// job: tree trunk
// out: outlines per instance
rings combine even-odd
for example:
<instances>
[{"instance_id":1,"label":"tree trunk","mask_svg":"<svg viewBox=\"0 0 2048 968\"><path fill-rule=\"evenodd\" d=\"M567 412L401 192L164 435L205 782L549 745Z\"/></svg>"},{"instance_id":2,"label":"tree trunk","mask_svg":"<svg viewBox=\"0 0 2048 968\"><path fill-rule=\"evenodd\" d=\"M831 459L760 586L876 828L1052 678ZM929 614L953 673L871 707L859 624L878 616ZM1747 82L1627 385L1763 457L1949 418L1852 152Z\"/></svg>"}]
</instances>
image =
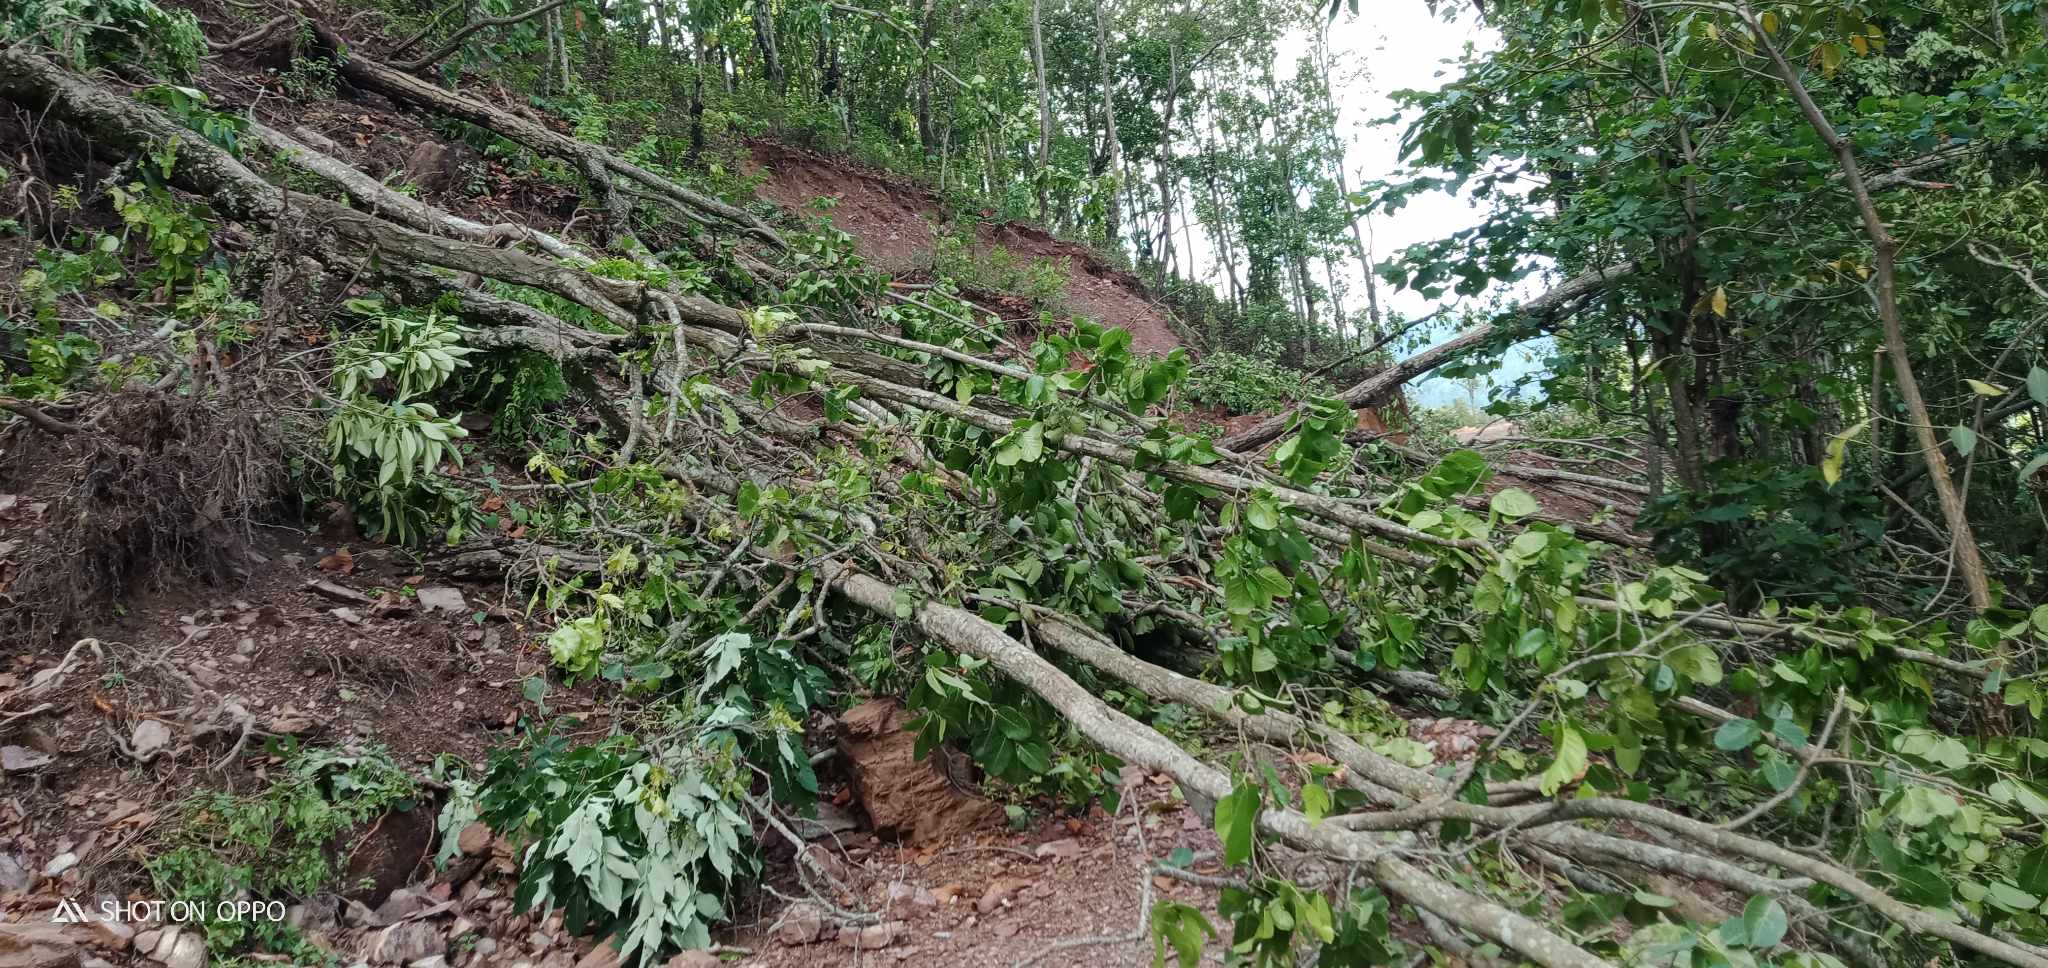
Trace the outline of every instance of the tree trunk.
<instances>
[{"instance_id":1,"label":"tree trunk","mask_svg":"<svg viewBox=\"0 0 2048 968\"><path fill-rule=\"evenodd\" d=\"M1845 188L1856 202L1865 231L1875 248L1876 309L1882 325L1884 345L1891 360L1895 381L1950 534L1952 559L1967 589L1972 607L1981 612L1993 606L1989 581L1965 506L1965 498L1953 480L1933 428L1932 419L1914 375L1897 298L1896 257L1900 245L1887 228L1864 181L1853 144L1838 133L1814 101L1795 68L1778 49L1747 3L1738 1L1737 10L1758 46L1765 51L1809 124L1835 155Z\"/></svg>"},{"instance_id":2,"label":"tree trunk","mask_svg":"<svg viewBox=\"0 0 2048 968\"><path fill-rule=\"evenodd\" d=\"M787 75L782 63L776 37L770 0L756 0L752 8L752 18L755 29L757 47L762 57L764 73L769 84L778 96L787 96Z\"/></svg>"},{"instance_id":3,"label":"tree trunk","mask_svg":"<svg viewBox=\"0 0 2048 968\"><path fill-rule=\"evenodd\" d=\"M937 31L938 0L924 0L918 41L920 54L920 61L916 91L916 115L921 148L928 158L937 140L931 118L930 99L932 83L931 47Z\"/></svg>"},{"instance_id":4,"label":"tree trunk","mask_svg":"<svg viewBox=\"0 0 2048 968\"><path fill-rule=\"evenodd\" d=\"M1115 174L1121 171L1121 151L1113 92L1114 87L1109 63L1107 33L1102 0L1096 0L1094 7L1094 22L1102 104L1105 121L1103 171ZM1120 214L1116 190L1110 190L1104 208L1104 226L1106 238L1112 247L1120 246Z\"/></svg>"},{"instance_id":5,"label":"tree trunk","mask_svg":"<svg viewBox=\"0 0 2048 968\"><path fill-rule=\"evenodd\" d=\"M1046 220L1047 210L1046 172L1051 160L1052 121L1042 33L1042 0L1033 0L1031 11L1031 38L1039 114L1039 135L1034 178L1038 220L1042 223Z\"/></svg>"},{"instance_id":6,"label":"tree trunk","mask_svg":"<svg viewBox=\"0 0 2048 968\"><path fill-rule=\"evenodd\" d=\"M1161 126L1156 163L1161 225L1159 232L1160 247L1154 254L1157 264L1157 286L1164 288L1168 261L1173 255L1172 228L1173 192L1171 131L1178 89L1177 55L1169 52L1170 62L1175 64L1174 75L1169 83L1161 114Z\"/></svg>"}]
</instances>

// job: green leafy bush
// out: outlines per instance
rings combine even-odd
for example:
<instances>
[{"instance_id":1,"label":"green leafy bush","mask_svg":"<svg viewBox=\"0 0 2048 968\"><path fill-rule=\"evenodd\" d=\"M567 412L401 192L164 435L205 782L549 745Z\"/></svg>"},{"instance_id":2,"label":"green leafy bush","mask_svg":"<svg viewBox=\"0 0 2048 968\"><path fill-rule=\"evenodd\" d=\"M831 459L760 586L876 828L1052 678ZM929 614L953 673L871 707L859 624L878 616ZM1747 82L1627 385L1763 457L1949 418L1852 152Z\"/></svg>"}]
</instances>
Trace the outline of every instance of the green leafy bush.
<instances>
[{"instance_id":1,"label":"green leafy bush","mask_svg":"<svg viewBox=\"0 0 2048 968\"><path fill-rule=\"evenodd\" d=\"M1305 399L1330 396L1335 390L1323 381L1271 360L1229 351L1220 351L1206 356L1193 365L1184 387L1188 398L1197 403L1220 407L1234 414L1247 414L1275 410Z\"/></svg>"},{"instance_id":2,"label":"green leafy bush","mask_svg":"<svg viewBox=\"0 0 2048 968\"><path fill-rule=\"evenodd\" d=\"M961 290L1004 293L1019 296L1044 309L1057 309L1061 304L1067 279L1067 269L1045 258L1025 260L999 245L985 252L979 250L971 237L961 232L937 237L933 255L933 274L938 278L950 280Z\"/></svg>"},{"instance_id":3,"label":"green leafy bush","mask_svg":"<svg viewBox=\"0 0 2048 968\"><path fill-rule=\"evenodd\" d=\"M1737 600L1748 604L1775 597L1801 603L1846 604L1859 601L1858 577L1884 531L1884 508L1874 494L1853 476L1830 487L1814 467L1742 462L1710 465L1708 488L1703 492L1669 491L1647 504L1638 524L1653 530L1659 558L1668 563L1684 563L1713 575Z\"/></svg>"},{"instance_id":4,"label":"green leafy bush","mask_svg":"<svg viewBox=\"0 0 2048 968\"><path fill-rule=\"evenodd\" d=\"M413 810L417 782L378 747L354 755L330 748L294 747L269 787L251 797L216 791L197 794L184 802L181 822L145 866L159 900L192 902L210 915L220 901L246 897L257 900L296 900L342 885L332 848L337 839L392 810ZM209 950L216 959L251 946L300 958L297 963L324 963L326 954L304 942L288 924L260 919L208 919L201 922Z\"/></svg>"},{"instance_id":5,"label":"green leafy bush","mask_svg":"<svg viewBox=\"0 0 2048 968\"><path fill-rule=\"evenodd\" d=\"M181 9L166 10L149 0L30 0L0 8L0 43L25 42L50 49L77 70L106 66L135 68L154 75L180 80L191 78L206 50L206 41L195 14Z\"/></svg>"},{"instance_id":6,"label":"green leafy bush","mask_svg":"<svg viewBox=\"0 0 2048 968\"><path fill-rule=\"evenodd\" d=\"M337 345L334 378L337 403L329 418L327 441L336 485L371 516L380 537L396 536L400 542L418 537L434 521L448 521L451 542L473 526L465 495L437 479L443 460L461 461L454 441L468 434L453 418L444 418L424 397L444 384L472 351L461 343L463 331L452 319L430 309L423 314L391 312L375 301L351 300L349 309L370 316L371 327Z\"/></svg>"},{"instance_id":7,"label":"green leafy bush","mask_svg":"<svg viewBox=\"0 0 2048 968\"><path fill-rule=\"evenodd\" d=\"M614 735L592 745L571 747L562 736L544 735L523 746L495 753L477 789L479 815L491 828L524 846L516 903L527 910L562 909L568 929L578 934L617 935L623 964L649 964L665 951L709 947L711 925L726 914L722 899L736 881L756 872L751 825L734 804L745 783L730 753L682 743L653 749L626 735Z\"/></svg>"}]
</instances>

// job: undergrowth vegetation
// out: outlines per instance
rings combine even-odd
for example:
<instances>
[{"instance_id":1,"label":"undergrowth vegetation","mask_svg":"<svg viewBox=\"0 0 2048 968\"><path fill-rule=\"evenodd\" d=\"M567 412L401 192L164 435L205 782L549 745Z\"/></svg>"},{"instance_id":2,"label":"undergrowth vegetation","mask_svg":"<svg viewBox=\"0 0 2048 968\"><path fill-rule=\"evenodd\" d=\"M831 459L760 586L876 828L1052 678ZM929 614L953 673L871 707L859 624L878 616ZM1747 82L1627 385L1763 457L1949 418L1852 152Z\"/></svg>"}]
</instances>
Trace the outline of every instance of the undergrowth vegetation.
<instances>
[{"instance_id":1,"label":"undergrowth vegetation","mask_svg":"<svg viewBox=\"0 0 2048 968\"><path fill-rule=\"evenodd\" d=\"M347 856L335 850L392 811L425 810L418 781L379 748L353 753L295 744L278 750L284 759L273 780L260 791L244 797L218 791L196 794L183 803L178 820L143 864L158 901L187 903L203 914L199 922L213 964L256 964L244 957L253 951L285 954L303 963L324 963L329 954L307 942L290 923L277 919L221 916L221 902L234 900L299 901L323 892L355 890L336 861Z\"/></svg>"}]
</instances>

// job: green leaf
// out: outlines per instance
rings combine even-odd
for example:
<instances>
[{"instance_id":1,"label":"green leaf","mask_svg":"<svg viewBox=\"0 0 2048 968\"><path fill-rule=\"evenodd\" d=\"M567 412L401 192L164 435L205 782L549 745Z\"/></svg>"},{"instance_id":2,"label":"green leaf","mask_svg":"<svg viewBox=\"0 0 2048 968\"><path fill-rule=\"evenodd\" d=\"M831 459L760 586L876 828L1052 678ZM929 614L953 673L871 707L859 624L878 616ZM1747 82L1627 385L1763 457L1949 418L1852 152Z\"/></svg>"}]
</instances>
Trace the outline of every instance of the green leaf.
<instances>
[{"instance_id":1,"label":"green leaf","mask_svg":"<svg viewBox=\"0 0 2048 968\"><path fill-rule=\"evenodd\" d=\"M1949 428L1948 435L1951 442L1955 447L1959 454L1966 457L1973 453L1978 441L1977 433L1965 425L1956 425Z\"/></svg>"},{"instance_id":2,"label":"green leaf","mask_svg":"<svg viewBox=\"0 0 2048 968\"><path fill-rule=\"evenodd\" d=\"M1745 908L1742 918L1748 929L1749 947L1761 950L1768 949L1778 944L1784 937L1788 928L1788 920L1785 910L1775 899L1760 895L1751 899Z\"/></svg>"},{"instance_id":3,"label":"green leaf","mask_svg":"<svg viewBox=\"0 0 2048 968\"><path fill-rule=\"evenodd\" d=\"M1544 796L1552 796L1567 783L1578 777L1585 768L1588 761L1586 744L1583 736L1570 725L1561 725L1556 756L1540 777L1541 789Z\"/></svg>"},{"instance_id":4,"label":"green leaf","mask_svg":"<svg viewBox=\"0 0 2048 968\"><path fill-rule=\"evenodd\" d=\"M2033 458L2021 469L2019 479L2023 484L2031 480L2044 466L2048 466L2048 451L2044 451Z\"/></svg>"},{"instance_id":5,"label":"green leaf","mask_svg":"<svg viewBox=\"0 0 2048 968\"><path fill-rule=\"evenodd\" d=\"M1319 783L1308 783L1303 786L1301 792L1303 811L1310 821L1312 826L1318 824L1328 813L1331 802L1329 791Z\"/></svg>"},{"instance_id":6,"label":"green leaf","mask_svg":"<svg viewBox=\"0 0 2048 968\"><path fill-rule=\"evenodd\" d=\"M1252 852L1257 819L1262 803L1262 790L1255 784L1245 782L1215 804L1214 828L1224 847L1224 858L1226 865L1234 866L1248 861Z\"/></svg>"},{"instance_id":7,"label":"green leaf","mask_svg":"<svg viewBox=\"0 0 2048 968\"><path fill-rule=\"evenodd\" d=\"M2030 397L2037 403L2048 408L2048 369L2037 366L2031 368L2027 376L2026 383Z\"/></svg>"},{"instance_id":8,"label":"green leaf","mask_svg":"<svg viewBox=\"0 0 2048 968\"><path fill-rule=\"evenodd\" d=\"M1976 394L1989 397L1995 397L2002 396L2010 392L2007 388L2001 387L1974 379L1965 379L1965 382Z\"/></svg>"},{"instance_id":9,"label":"green leaf","mask_svg":"<svg viewBox=\"0 0 2048 968\"><path fill-rule=\"evenodd\" d=\"M1664 662L1675 671L1701 686L1716 686L1722 680L1722 669L1717 655L1709 646L1693 644L1673 649L1664 656Z\"/></svg>"},{"instance_id":10,"label":"green leaf","mask_svg":"<svg viewBox=\"0 0 2048 968\"><path fill-rule=\"evenodd\" d=\"M1719 749L1732 752L1747 749L1763 736L1761 730L1753 720L1746 718L1738 718L1727 722L1717 729L1714 735L1715 746Z\"/></svg>"},{"instance_id":11,"label":"green leaf","mask_svg":"<svg viewBox=\"0 0 2048 968\"><path fill-rule=\"evenodd\" d=\"M1846 456L1846 449L1849 442L1866 428L1870 422L1868 418L1840 432L1830 440L1821 467L1822 474L1827 484L1832 485L1839 482Z\"/></svg>"},{"instance_id":12,"label":"green leaf","mask_svg":"<svg viewBox=\"0 0 2048 968\"><path fill-rule=\"evenodd\" d=\"M1535 498L1519 488L1507 488L1495 494L1490 503L1491 510L1506 519L1517 519L1537 513L1540 509L1540 505Z\"/></svg>"}]
</instances>

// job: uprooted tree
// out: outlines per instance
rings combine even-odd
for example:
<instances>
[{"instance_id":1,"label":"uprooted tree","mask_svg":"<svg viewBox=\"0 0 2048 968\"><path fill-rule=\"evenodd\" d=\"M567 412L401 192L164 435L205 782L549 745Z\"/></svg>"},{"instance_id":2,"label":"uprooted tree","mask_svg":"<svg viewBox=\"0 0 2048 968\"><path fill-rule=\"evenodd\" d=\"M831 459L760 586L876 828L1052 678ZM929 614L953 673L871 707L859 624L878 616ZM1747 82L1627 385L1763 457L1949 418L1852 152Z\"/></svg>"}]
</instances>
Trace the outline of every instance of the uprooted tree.
<instances>
[{"instance_id":1,"label":"uprooted tree","mask_svg":"<svg viewBox=\"0 0 2048 968\"><path fill-rule=\"evenodd\" d=\"M95 542L106 589L151 559L203 562L289 487L287 465L323 480L391 540L449 539L441 567L514 580L555 624L547 643L562 677L604 677L669 702L669 728L642 753L609 752L633 788L586 794L567 819L527 808L568 760L515 752L458 789L449 810L519 829L536 843L521 898L578 910L635 956L707 944L725 892L746 876L752 824L807 810L816 787L800 727L830 670L908 691L932 740L961 740L988 774L1080 800L1115 797L1119 764L1165 774L1210 811L1233 877L1225 905L1240 957L1275 965L1318 947L1328 965L1405 962L1388 920L1418 919L1438 945L1484 963L2048 964L2048 879L2037 653L2048 640L2048 610L1989 609L1960 626L1861 609L1733 610L1701 571L1653 563L1555 515L1522 489L1485 490L1490 468L1463 450L1417 472L1350 446L1353 412L1494 335L1485 325L1333 398L1312 400L1219 444L1159 415L1188 371L1185 357L1138 358L1122 330L1081 322L1017 347L991 314L946 286L904 290L862 267L839 232L775 224L647 164L421 76L433 58L389 66L308 10L286 14L233 43L237 55L298 59L429 124L481 132L562 166L598 215L586 234L471 221L399 190L285 132L77 68L27 44L0 49L0 94L52 138L117 174L117 205L158 260L163 298L207 300L237 323L139 349L110 371L119 390L11 399L10 458L76 468L85 480L59 517L125 507L131 518L50 548L50 565ZM482 477L447 404L486 357L518 370L502 411L573 405L597 416L569 448L533 451L519 474ZM1497 736L1458 766L1420 767L1379 729L1363 684L1419 691L1497 720ZM1805 97L1766 13L1693 5ZM1610 262L1502 318L1548 324L1638 267ZM1136 915L1173 951L1199 952L1208 927L1194 910L1164 902ZM1196 712L1223 741L1197 754L1147 721L1167 704ZM1685 919L1653 885L1679 881L1733 902L1719 924ZM521 538L477 536L475 495L493 492L529 525ZM232 273L179 255L235 245ZM1937 487L1951 474L1930 434L1918 434ZM1261 748L1314 752L1275 770ZM606 856L568 849L594 825ZM1845 148L1846 189L1872 204ZM1302 857L1340 877L1297 876ZM1902 382L1909 347L1890 345Z\"/></svg>"}]
</instances>

